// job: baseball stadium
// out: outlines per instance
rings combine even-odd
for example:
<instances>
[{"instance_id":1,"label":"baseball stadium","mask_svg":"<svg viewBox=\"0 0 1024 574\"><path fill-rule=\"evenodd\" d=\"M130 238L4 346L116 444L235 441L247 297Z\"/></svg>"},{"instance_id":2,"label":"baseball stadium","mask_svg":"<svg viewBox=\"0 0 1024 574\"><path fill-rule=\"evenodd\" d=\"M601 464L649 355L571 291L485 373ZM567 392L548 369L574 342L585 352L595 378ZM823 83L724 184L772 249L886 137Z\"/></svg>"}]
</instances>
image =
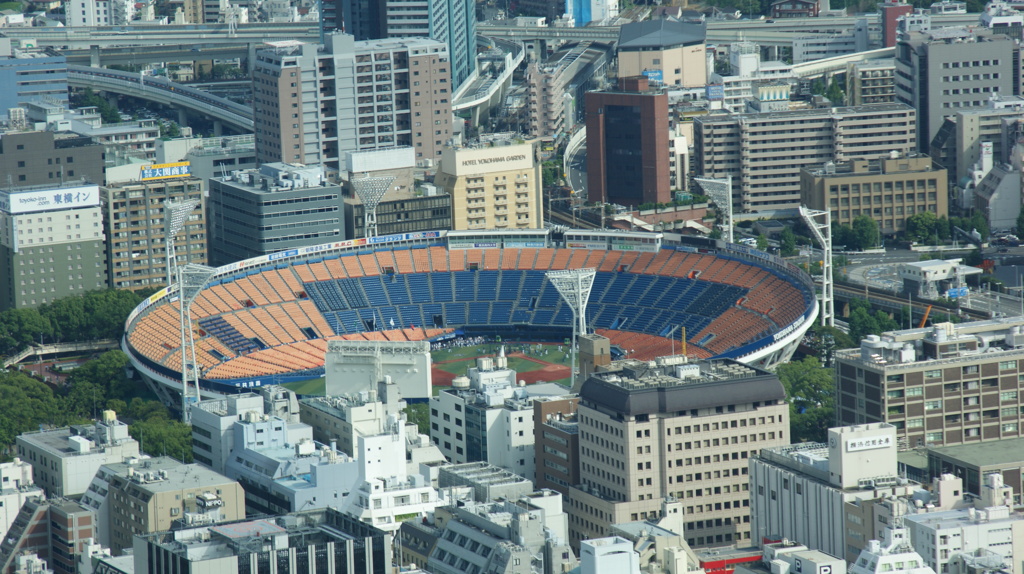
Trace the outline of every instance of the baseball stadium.
<instances>
[{"instance_id":1,"label":"baseball stadium","mask_svg":"<svg viewBox=\"0 0 1024 574\"><path fill-rule=\"evenodd\" d=\"M558 229L543 230L443 231L401 234L323 244L249 259L216 268L191 303L191 323L200 390L203 397L247 391L259 386L308 380L323 375L328 340L443 341L466 337L562 343L572 335L573 312L544 274L552 270L591 268L597 271L585 315L588 329L609 338L612 345L642 360L681 351L681 334L685 333L687 355L700 358L725 357L768 368L788 359L818 313L812 281L805 273L781 259L745 246L672 234ZM176 285L145 300L129 316L122 345L138 373L169 402L180 396L183 341Z\"/></svg>"}]
</instances>

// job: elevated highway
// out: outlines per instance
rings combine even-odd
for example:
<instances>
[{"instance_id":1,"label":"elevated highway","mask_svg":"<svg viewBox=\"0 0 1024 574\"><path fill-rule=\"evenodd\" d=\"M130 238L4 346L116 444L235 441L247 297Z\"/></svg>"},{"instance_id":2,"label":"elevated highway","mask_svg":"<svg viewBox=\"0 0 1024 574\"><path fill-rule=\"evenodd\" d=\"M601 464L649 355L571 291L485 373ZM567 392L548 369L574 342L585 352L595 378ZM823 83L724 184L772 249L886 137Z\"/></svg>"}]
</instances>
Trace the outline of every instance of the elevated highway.
<instances>
[{"instance_id":1,"label":"elevated highway","mask_svg":"<svg viewBox=\"0 0 1024 574\"><path fill-rule=\"evenodd\" d=\"M96 90L132 96L190 111L209 117L243 133L252 132L254 128L252 108L166 79L102 68L68 65L68 82L71 87L88 87Z\"/></svg>"},{"instance_id":2,"label":"elevated highway","mask_svg":"<svg viewBox=\"0 0 1024 574\"><path fill-rule=\"evenodd\" d=\"M319 26L315 23L304 22L300 23L264 23L238 24L233 31L225 24L149 25L46 28L35 27L3 29L2 36L17 40L23 45L44 46L74 50L87 50L94 47L103 49L114 46L140 46L157 47L186 45L197 53L211 47L222 46L256 45L268 41L289 40L318 41L320 36Z\"/></svg>"},{"instance_id":3,"label":"elevated highway","mask_svg":"<svg viewBox=\"0 0 1024 574\"><path fill-rule=\"evenodd\" d=\"M856 21L862 18L877 19L877 15L860 16L778 19L773 21L763 20L707 20L707 37L708 44L730 43L740 41L750 41L766 46L790 46L794 38L811 35L844 33L852 30ZM479 34L522 41L539 40L591 41L609 43L618 42L618 26L601 26L577 28L527 27L481 23L476 27ZM978 14L961 14L932 15L933 27L974 25L978 23Z\"/></svg>"}]
</instances>

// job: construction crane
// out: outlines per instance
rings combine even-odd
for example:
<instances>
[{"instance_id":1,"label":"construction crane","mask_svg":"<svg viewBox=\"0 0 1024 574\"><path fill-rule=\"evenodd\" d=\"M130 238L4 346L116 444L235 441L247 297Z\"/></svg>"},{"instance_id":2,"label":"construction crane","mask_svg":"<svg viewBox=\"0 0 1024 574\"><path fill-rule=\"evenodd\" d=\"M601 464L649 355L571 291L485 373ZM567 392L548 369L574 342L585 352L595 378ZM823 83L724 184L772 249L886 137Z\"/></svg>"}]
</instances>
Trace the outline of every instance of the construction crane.
<instances>
[{"instance_id":1,"label":"construction crane","mask_svg":"<svg viewBox=\"0 0 1024 574\"><path fill-rule=\"evenodd\" d=\"M923 328L926 326L926 322L932 309L932 305L928 305L926 308L919 325L919 328Z\"/></svg>"}]
</instances>

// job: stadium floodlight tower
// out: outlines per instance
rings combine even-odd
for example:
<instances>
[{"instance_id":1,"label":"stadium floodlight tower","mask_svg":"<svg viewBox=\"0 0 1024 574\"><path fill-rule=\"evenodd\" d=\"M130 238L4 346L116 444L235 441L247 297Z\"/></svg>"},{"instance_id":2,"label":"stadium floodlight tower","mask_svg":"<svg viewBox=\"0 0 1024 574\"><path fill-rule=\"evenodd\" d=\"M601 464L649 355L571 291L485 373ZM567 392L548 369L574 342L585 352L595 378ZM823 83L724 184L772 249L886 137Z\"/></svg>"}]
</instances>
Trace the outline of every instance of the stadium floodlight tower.
<instances>
[{"instance_id":1,"label":"stadium floodlight tower","mask_svg":"<svg viewBox=\"0 0 1024 574\"><path fill-rule=\"evenodd\" d=\"M696 178L693 180L698 183L703 191L712 198L717 205L725 210L727 222L727 235L726 240L730 243L734 243L733 225L732 188L732 181L729 177L720 179Z\"/></svg>"},{"instance_id":2,"label":"stadium floodlight tower","mask_svg":"<svg viewBox=\"0 0 1024 574\"><path fill-rule=\"evenodd\" d=\"M834 327L833 269L832 252L831 215L830 211L821 211L813 210L801 205L798 211L817 242L823 250L822 263L822 289L819 295L821 325Z\"/></svg>"},{"instance_id":3,"label":"stadium floodlight tower","mask_svg":"<svg viewBox=\"0 0 1024 574\"><path fill-rule=\"evenodd\" d=\"M357 194L364 206L364 234L367 239L376 236L377 232L376 210L380 202L396 178L392 176L367 177L352 179L352 184Z\"/></svg>"},{"instance_id":4,"label":"stadium floodlight tower","mask_svg":"<svg viewBox=\"0 0 1024 574\"><path fill-rule=\"evenodd\" d=\"M194 335L191 323L191 306L203 288L216 272L216 269L208 266L195 264L187 264L177 268L177 280L176 287L179 309L181 344L182 412L182 422L190 423L190 402L197 402L200 398L198 382L199 378L199 368L196 357ZM194 401L190 392L194 389Z\"/></svg>"},{"instance_id":5,"label":"stadium floodlight tower","mask_svg":"<svg viewBox=\"0 0 1024 574\"><path fill-rule=\"evenodd\" d=\"M167 285L171 286L176 276L177 262L175 248L175 237L184 227L189 215L200 203L200 199L186 199L188 200L166 202L164 207L166 256L167 276Z\"/></svg>"},{"instance_id":6,"label":"stadium floodlight tower","mask_svg":"<svg viewBox=\"0 0 1024 574\"><path fill-rule=\"evenodd\" d=\"M571 346L571 383L573 393L578 392L576 377L577 336L587 333L586 324L586 309L596 273L594 268L548 271L546 276L559 292L563 299L572 309L574 318Z\"/></svg>"}]
</instances>

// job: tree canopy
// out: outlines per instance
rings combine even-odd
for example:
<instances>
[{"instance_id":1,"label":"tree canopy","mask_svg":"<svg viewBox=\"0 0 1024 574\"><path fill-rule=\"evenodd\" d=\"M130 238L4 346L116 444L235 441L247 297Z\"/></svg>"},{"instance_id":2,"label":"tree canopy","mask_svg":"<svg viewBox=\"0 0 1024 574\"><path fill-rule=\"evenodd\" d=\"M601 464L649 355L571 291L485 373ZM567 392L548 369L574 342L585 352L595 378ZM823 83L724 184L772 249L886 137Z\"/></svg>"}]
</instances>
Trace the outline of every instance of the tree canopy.
<instances>
[{"instance_id":1,"label":"tree canopy","mask_svg":"<svg viewBox=\"0 0 1024 574\"><path fill-rule=\"evenodd\" d=\"M29 308L13 309L0 313L0 355L9 355L34 342L48 342L91 341L103 339L118 339L123 335L125 319L142 299L141 295L125 290L108 289L88 292L84 295L63 297L36 309Z\"/></svg>"},{"instance_id":2,"label":"tree canopy","mask_svg":"<svg viewBox=\"0 0 1024 574\"><path fill-rule=\"evenodd\" d=\"M831 369L824 367L817 357L807 357L801 361L794 361L780 365L775 372L785 388L790 407L790 438L793 443L805 441L824 441L827 437L827 429L834 424L835 404L835 391Z\"/></svg>"}]
</instances>

